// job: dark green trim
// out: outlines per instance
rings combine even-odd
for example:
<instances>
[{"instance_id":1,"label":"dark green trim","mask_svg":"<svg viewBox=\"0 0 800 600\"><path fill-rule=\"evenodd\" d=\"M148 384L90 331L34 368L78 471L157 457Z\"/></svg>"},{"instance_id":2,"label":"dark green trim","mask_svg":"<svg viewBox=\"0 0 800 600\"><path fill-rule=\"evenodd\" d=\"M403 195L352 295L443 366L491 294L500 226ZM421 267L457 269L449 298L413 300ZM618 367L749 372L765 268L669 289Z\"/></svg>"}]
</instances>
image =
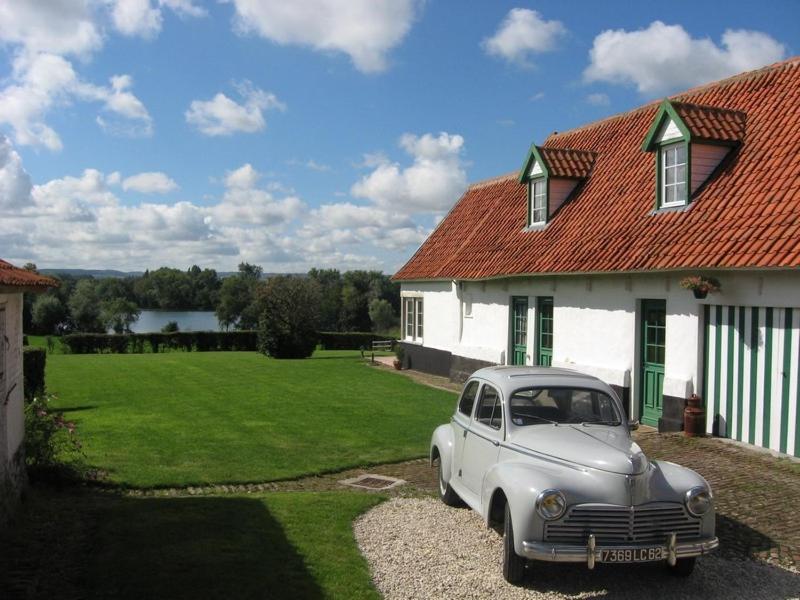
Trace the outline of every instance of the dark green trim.
<instances>
[{"instance_id":1,"label":"dark green trim","mask_svg":"<svg viewBox=\"0 0 800 600\"><path fill-rule=\"evenodd\" d=\"M715 349L714 382L713 417L717 422L717 430L716 435L720 435L719 421L721 400L720 388L721 376L721 354L722 312L722 307L718 305L715 308Z\"/></svg>"},{"instance_id":2,"label":"dark green trim","mask_svg":"<svg viewBox=\"0 0 800 600\"><path fill-rule=\"evenodd\" d=\"M707 407L709 398L708 400L709 385L708 381L709 377L709 355L710 353L709 344L711 328L710 317L710 306L706 304L703 308L704 338L703 336L703 377L702 398Z\"/></svg>"},{"instance_id":3,"label":"dark green trim","mask_svg":"<svg viewBox=\"0 0 800 600\"><path fill-rule=\"evenodd\" d=\"M519 175L519 183L525 183L529 178L528 173L530 169L532 161L535 160L540 164L543 172L543 176L549 177L549 170L546 163L542 158L541 154L535 144L532 144L527 154Z\"/></svg>"},{"instance_id":4,"label":"dark green trim","mask_svg":"<svg viewBox=\"0 0 800 600\"><path fill-rule=\"evenodd\" d=\"M726 389L726 409L725 432L726 437L732 437L731 427L733 411L733 398L734 392L733 388L734 366L734 343L733 336L735 320L735 306L728 306L728 319L727 334L728 338L727 347L727 366Z\"/></svg>"},{"instance_id":5,"label":"dark green trim","mask_svg":"<svg viewBox=\"0 0 800 600\"><path fill-rule=\"evenodd\" d=\"M746 311L745 307L739 307L738 332L739 330L737 387L737 420L736 439L742 441L743 421L744 383L744 355L746 338L745 337L745 315Z\"/></svg>"},{"instance_id":6,"label":"dark green trim","mask_svg":"<svg viewBox=\"0 0 800 600\"><path fill-rule=\"evenodd\" d=\"M784 329L783 368L783 372L781 408L780 449L783 453L787 453L788 428L790 397L790 384L792 340L792 308L785 308Z\"/></svg>"},{"instance_id":7,"label":"dark green trim","mask_svg":"<svg viewBox=\"0 0 800 600\"><path fill-rule=\"evenodd\" d=\"M682 119L677 113L669 100L665 98L662 102L651 126L642 145L642 150L646 152L654 151L659 143L656 139L658 133L665 120L669 118L675 122L686 143L690 143L692 140L691 132Z\"/></svg>"},{"instance_id":8,"label":"dark green trim","mask_svg":"<svg viewBox=\"0 0 800 600\"><path fill-rule=\"evenodd\" d=\"M663 188L662 185L662 173L663 169L662 158L663 158L662 151L663 147L669 146L681 143L679 139L675 139L658 145L655 153L656 161L656 198L655 211L680 208L680 205L675 205L668 207L662 207L662 201ZM684 142L686 146L686 175L685 196L683 206L688 206L692 198L691 183L691 153L692 151L690 142Z\"/></svg>"},{"instance_id":9,"label":"dark green trim","mask_svg":"<svg viewBox=\"0 0 800 600\"><path fill-rule=\"evenodd\" d=\"M759 354L758 350L759 334L759 308L754 306L751 310L751 334L750 338L751 362L750 385L749 422L749 427L748 442L755 445L756 414L758 375L758 368Z\"/></svg>"},{"instance_id":10,"label":"dark green trim","mask_svg":"<svg viewBox=\"0 0 800 600\"><path fill-rule=\"evenodd\" d=\"M773 327L773 307L766 308L765 327L765 363L763 389L764 393L764 402L762 432L762 447L770 448L770 421L771 417L772 369L772 349Z\"/></svg>"}]
</instances>

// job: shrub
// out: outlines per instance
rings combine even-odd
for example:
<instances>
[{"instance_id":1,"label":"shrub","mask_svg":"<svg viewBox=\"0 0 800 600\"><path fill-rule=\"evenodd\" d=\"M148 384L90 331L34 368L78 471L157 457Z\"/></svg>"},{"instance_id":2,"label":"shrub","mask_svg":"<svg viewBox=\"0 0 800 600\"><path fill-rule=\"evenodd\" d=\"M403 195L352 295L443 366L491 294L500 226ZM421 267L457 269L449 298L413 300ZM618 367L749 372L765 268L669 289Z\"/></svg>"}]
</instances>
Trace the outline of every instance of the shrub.
<instances>
[{"instance_id":1,"label":"shrub","mask_svg":"<svg viewBox=\"0 0 800 600\"><path fill-rule=\"evenodd\" d=\"M320 286L315 280L289 276L277 276L269 279L265 286L259 291L258 303L261 308L258 332L258 346L260 351L276 358L307 358L313 353L318 341L317 328L319 321Z\"/></svg>"},{"instance_id":2,"label":"shrub","mask_svg":"<svg viewBox=\"0 0 800 600\"><path fill-rule=\"evenodd\" d=\"M65 420L63 413L51 410L48 405L53 397L47 394L42 394L35 397L25 405L25 460L29 475L40 475L65 470L72 470L80 461L82 455L80 442L75 432L75 423Z\"/></svg>"},{"instance_id":3,"label":"shrub","mask_svg":"<svg viewBox=\"0 0 800 600\"><path fill-rule=\"evenodd\" d=\"M46 334L51 334L57 331L59 326L66 321L68 316L66 308L58 297L54 295L40 295L33 304L32 309L32 321L37 331Z\"/></svg>"},{"instance_id":4,"label":"shrub","mask_svg":"<svg viewBox=\"0 0 800 600\"><path fill-rule=\"evenodd\" d=\"M44 348L32 347L25 347L23 350L23 384L24 396L26 400L31 400L34 396L42 394L45 389L45 378L46 352Z\"/></svg>"},{"instance_id":5,"label":"shrub","mask_svg":"<svg viewBox=\"0 0 800 600\"><path fill-rule=\"evenodd\" d=\"M240 331L220 332L206 331L204 332L186 332L131 334L105 334L77 333L63 336L62 343L65 351L75 354L108 353L155 353L172 350L195 351L254 351L258 348L256 331Z\"/></svg>"},{"instance_id":6,"label":"shrub","mask_svg":"<svg viewBox=\"0 0 800 600\"><path fill-rule=\"evenodd\" d=\"M319 332L318 336L321 347L328 350L346 350L371 349L371 345L373 341L387 340L385 336L369 332Z\"/></svg>"},{"instance_id":7,"label":"shrub","mask_svg":"<svg viewBox=\"0 0 800 600\"><path fill-rule=\"evenodd\" d=\"M379 332L389 330L397 321L392 306L386 299L373 299L369 304L369 316L374 330Z\"/></svg>"},{"instance_id":8,"label":"shrub","mask_svg":"<svg viewBox=\"0 0 800 600\"><path fill-rule=\"evenodd\" d=\"M178 324L177 321L168 321L161 329L161 333L169 333L181 331Z\"/></svg>"}]
</instances>

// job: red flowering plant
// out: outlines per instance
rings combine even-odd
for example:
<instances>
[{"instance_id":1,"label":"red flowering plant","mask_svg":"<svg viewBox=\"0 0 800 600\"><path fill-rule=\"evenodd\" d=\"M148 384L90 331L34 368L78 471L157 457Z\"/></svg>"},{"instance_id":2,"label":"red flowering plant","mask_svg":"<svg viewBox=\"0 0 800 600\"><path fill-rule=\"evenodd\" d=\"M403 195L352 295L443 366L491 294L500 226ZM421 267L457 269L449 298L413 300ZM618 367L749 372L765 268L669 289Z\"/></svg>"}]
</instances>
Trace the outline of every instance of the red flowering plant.
<instances>
[{"instance_id":1,"label":"red flowering plant","mask_svg":"<svg viewBox=\"0 0 800 600\"><path fill-rule=\"evenodd\" d=\"M704 298L709 293L715 293L721 291L721 285L718 279L711 277L707 277L696 275L692 276L687 276L680 281L680 286L685 289L692 290L697 298Z\"/></svg>"},{"instance_id":2,"label":"red flowering plant","mask_svg":"<svg viewBox=\"0 0 800 600\"><path fill-rule=\"evenodd\" d=\"M35 477L39 475L73 475L80 470L83 454L74 422L66 420L63 413L50 408L50 402L54 399L53 395L45 393L37 396L25 404L25 459L29 475Z\"/></svg>"}]
</instances>

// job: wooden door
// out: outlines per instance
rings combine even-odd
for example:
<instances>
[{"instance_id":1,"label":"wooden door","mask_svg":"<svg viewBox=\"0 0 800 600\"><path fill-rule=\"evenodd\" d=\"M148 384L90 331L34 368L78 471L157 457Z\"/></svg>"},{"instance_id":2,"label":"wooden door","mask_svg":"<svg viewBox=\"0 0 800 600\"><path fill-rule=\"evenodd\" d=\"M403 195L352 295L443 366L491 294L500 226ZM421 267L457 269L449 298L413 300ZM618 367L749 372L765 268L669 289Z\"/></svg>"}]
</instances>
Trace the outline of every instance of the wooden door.
<instances>
[{"instance_id":1,"label":"wooden door","mask_svg":"<svg viewBox=\"0 0 800 600\"><path fill-rule=\"evenodd\" d=\"M642 423L656 427L662 414L663 390L665 351L665 334L666 300L642 300L642 335L641 378L640 411Z\"/></svg>"}]
</instances>

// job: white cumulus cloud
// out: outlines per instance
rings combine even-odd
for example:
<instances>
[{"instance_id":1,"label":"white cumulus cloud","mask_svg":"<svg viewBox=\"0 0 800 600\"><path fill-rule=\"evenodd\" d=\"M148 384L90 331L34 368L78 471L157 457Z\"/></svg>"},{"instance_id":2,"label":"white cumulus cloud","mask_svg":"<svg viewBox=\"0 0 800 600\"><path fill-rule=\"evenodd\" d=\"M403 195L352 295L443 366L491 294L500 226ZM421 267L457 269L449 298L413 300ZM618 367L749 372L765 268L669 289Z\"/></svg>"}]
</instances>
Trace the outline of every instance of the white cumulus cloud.
<instances>
[{"instance_id":1,"label":"white cumulus cloud","mask_svg":"<svg viewBox=\"0 0 800 600\"><path fill-rule=\"evenodd\" d=\"M102 34L93 17L91 3L86 0L35 1L29 0L3 0L0 4L0 41L9 44L22 46L28 52L47 52L62 55L70 54L84 56L102 46Z\"/></svg>"},{"instance_id":2,"label":"white cumulus cloud","mask_svg":"<svg viewBox=\"0 0 800 600\"><path fill-rule=\"evenodd\" d=\"M510 10L498 28L494 35L482 41L482 46L489 55L502 58L508 61L524 65L529 65L531 55L548 52L555 49L559 40L568 32L560 21L544 19L541 14L534 10L519 8L515 8Z\"/></svg>"},{"instance_id":3,"label":"white cumulus cloud","mask_svg":"<svg viewBox=\"0 0 800 600\"><path fill-rule=\"evenodd\" d=\"M400 139L400 146L414 159L410 166L404 167L397 163L384 159L376 165L372 172L362 178L352 186L351 192L354 197L367 199L384 208L392 208L409 213L435 213L444 211L454 204L466 188L467 182L466 173L461 158L464 140L460 135L443 132L437 135L427 133L421 136L405 133Z\"/></svg>"},{"instance_id":4,"label":"white cumulus cloud","mask_svg":"<svg viewBox=\"0 0 800 600\"><path fill-rule=\"evenodd\" d=\"M0 134L0 216L6 211L24 208L31 203L31 196L32 184L29 176L23 167L21 158L6 137Z\"/></svg>"},{"instance_id":5,"label":"white cumulus cloud","mask_svg":"<svg viewBox=\"0 0 800 600\"><path fill-rule=\"evenodd\" d=\"M210 100L193 100L185 114L186 121L205 135L214 136L231 135L235 133L253 133L263 130L266 126L263 111L271 109L285 110L285 105L273 94L254 87L247 81L236 86L243 102L239 103L222 93L218 93Z\"/></svg>"},{"instance_id":6,"label":"white cumulus cloud","mask_svg":"<svg viewBox=\"0 0 800 600\"><path fill-rule=\"evenodd\" d=\"M287 2L283 0L233 0L235 11L235 28L242 33L254 33L278 44L307 46L317 50L341 52L348 55L357 69L367 74L386 70L388 52L401 43L409 31L421 2L417 0L305 0L301 2Z\"/></svg>"},{"instance_id":7,"label":"white cumulus cloud","mask_svg":"<svg viewBox=\"0 0 800 600\"><path fill-rule=\"evenodd\" d=\"M584 78L589 82L599 81L616 84L634 85L643 96L661 94L719 79L781 60L786 55L786 49L781 43L765 33L745 30L727 30L723 33L720 46L707 38L694 38L680 25L668 25L660 21L654 21L645 29L630 32L622 29L602 31L595 39L590 54L590 63L584 72Z\"/></svg>"},{"instance_id":8,"label":"white cumulus cloud","mask_svg":"<svg viewBox=\"0 0 800 600\"><path fill-rule=\"evenodd\" d=\"M117 31L127 36L136 36L151 40L160 33L163 22L163 14L162 7L170 9L180 17L202 17L207 15L206 9L196 4L191 0L158 0L157 4L149 0L113 0L110 9L111 19Z\"/></svg>"},{"instance_id":9,"label":"white cumulus cloud","mask_svg":"<svg viewBox=\"0 0 800 600\"><path fill-rule=\"evenodd\" d=\"M591 93L586 96L586 102L591 105L596 106L606 106L610 105L610 99L608 95L604 93Z\"/></svg>"},{"instance_id":10,"label":"white cumulus cloud","mask_svg":"<svg viewBox=\"0 0 800 600\"><path fill-rule=\"evenodd\" d=\"M179 189L177 183L163 172L144 172L125 178L122 182L122 188L126 191L134 191L146 194L164 194Z\"/></svg>"}]
</instances>

